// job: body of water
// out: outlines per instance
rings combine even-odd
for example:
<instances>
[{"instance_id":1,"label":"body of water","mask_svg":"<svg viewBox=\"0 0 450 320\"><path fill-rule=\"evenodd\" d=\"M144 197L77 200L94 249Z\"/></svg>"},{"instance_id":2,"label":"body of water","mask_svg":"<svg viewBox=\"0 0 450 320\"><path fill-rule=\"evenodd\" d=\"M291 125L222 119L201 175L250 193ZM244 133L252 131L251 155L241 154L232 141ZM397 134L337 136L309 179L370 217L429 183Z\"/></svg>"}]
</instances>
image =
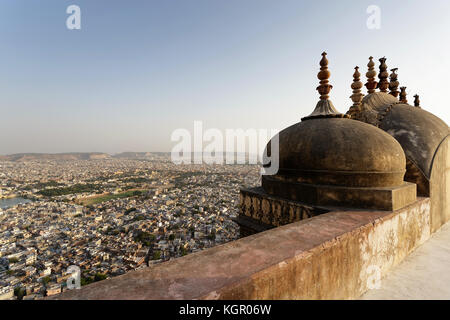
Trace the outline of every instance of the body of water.
<instances>
[{"instance_id":1,"label":"body of water","mask_svg":"<svg viewBox=\"0 0 450 320\"><path fill-rule=\"evenodd\" d=\"M0 209L6 209L14 206L20 204L28 203L32 201L31 200L19 197L14 198L0 199Z\"/></svg>"}]
</instances>

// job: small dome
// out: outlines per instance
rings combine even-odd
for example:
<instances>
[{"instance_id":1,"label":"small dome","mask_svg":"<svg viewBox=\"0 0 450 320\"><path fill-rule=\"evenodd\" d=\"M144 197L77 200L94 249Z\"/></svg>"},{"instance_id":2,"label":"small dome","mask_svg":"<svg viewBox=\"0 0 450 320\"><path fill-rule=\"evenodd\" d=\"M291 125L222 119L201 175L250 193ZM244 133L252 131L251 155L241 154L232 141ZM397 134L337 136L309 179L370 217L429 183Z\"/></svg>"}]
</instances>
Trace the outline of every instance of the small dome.
<instances>
[{"instance_id":1,"label":"small dome","mask_svg":"<svg viewBox=\"0 0 450 320\"><path fill-rule=\"evenodd\" d=\"M366 95L362 100L362 104L361 112L354 117L357 119L372 124L387 132L392 136L401 144L406 156L422 173L428 179L430 178L432 163L435 154L440 144L450 133L447 124L439 118L421 108L415 107L405 103L399 102L395 97L390 94L380 92L376 92Z\"/></svg>"},{"instance_id":2,"label":"small dome","mask_svg":"<svg viewBox=\"0 0 450 320\"><path fill-rule=\"evenodd\" d=\"M402 184L405 171L406 162L404 153L399 143L387 133L371 125L358 121L342 118L318 118L301 122L291 126L280 132L279 137L279 168L278 175L287 180L304 183L346 186L351 187L383 187L398 186Z\"/></svg>"},{"instance_id":3,"label":"small dome","mask_svg":"<svg viewBox=\"0 0 450 320\"><path fill-rule=\"evenodd\" d=\"M373 109L377 107L389 104L394 104L399 102L397 98L396 98L390 94L382 92L377 92L366 95L362 100L363 109Z\"/></svg>"},{"instance_id":4,"label":"small dome","mask_svg":"<svg viewBox=\"0 0 450 320\"><path fill-rule=\"evenodd\" d=\"M449 134L449 129L446 123L431 113L420 108L405 104L395 104L385 115L379 126L382 129L391 135L401 144L408 159L414 163L423 173L429 180L431 173L432 163L436 152L441 143Z\"/></svg>"}]
</instances>

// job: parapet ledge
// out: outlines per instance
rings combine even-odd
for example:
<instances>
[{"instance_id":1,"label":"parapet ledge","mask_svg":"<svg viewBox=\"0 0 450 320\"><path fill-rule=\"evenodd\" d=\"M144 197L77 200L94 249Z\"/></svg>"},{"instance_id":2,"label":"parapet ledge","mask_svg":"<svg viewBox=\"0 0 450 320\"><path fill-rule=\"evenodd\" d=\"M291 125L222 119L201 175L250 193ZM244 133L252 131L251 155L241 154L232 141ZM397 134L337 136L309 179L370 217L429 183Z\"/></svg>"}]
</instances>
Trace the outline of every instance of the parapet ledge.
<instances>
[{"instance_id":1,"label":"parapet ledge","mask_svg":"<svg viewBox=\"0 0 450 320\"><path fill-rule=\"evenodd\" d=\"M244 238L159 264L86 286L78 290L71 290L48 299L62 300L67 299L258 299L348 299L357 298L367 290L374 266L382 276L430 236L430 199L420 197L415 203L396 211L333 211L301 221L272 229Z\"/></svg>"}]
</instances>

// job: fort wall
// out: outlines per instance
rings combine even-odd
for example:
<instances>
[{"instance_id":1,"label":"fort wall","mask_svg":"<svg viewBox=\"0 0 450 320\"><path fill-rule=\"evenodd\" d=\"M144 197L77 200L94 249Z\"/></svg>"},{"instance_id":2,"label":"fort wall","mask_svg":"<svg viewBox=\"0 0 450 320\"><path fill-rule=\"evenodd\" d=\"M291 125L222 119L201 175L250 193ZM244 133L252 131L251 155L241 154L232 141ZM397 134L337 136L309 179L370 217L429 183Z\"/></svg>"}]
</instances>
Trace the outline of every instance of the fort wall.
<instances>
[{"instance_id":1,"label":"fort wall","mask_svg":"<svg viewBox=\"0 0 450 320\"><path fill-rule=\"evenodd\" d=\"M380 211L333 211L262 232L222 245L123 275L86 286L78 290L72 290L48 299L354 299L359 297L366 291L376 285L378 280L416 248L430 237L430 198L420 198L412 204L394 212Z\"/></svg>"}]
</instances>

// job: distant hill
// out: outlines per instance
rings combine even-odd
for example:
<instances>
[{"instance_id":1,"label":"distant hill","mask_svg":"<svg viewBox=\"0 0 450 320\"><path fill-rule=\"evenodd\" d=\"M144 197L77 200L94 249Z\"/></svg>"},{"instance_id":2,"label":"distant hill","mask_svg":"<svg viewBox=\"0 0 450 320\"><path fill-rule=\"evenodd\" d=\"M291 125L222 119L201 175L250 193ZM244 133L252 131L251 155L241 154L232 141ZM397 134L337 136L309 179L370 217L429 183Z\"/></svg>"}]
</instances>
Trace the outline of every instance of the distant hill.
<instances>
[{"instance_id":1,"label":"distant hill","mask_svg":"<svg viewBox=\"0 0 450 320\"><path fill-rule=\"evenodd\" d=\"M124 159L137 159L150 158L156 156L166 156L171 154L167 152L121 152L123 153L116 154L112 156L113 158Z\"/></svg>"},{"instance_id":2,"label":"distant hill","mask_svg":"<svg viewBox=\"0 0 450 320\"><path fill-rule=\"evenodd\" d=\"M4 156L0 156L0 160L7 161L21 161L44 160L85 160L102 159L106 159L111 157L109 154L96 152L90 153L59 153L55 154L35 153L24 153L8 155Z\"/></svg>"},{"instance_id":3,"label":"distant hill","mask_svg":"<svg viewBox=\"0 0 450 320\"><path fill-rule=\"evenodd\" d=\"M124 158L128 159L143 158L148 157L152 154L148 152L121 152L123 153L116 154L111 157L116 158L120 158L118 159Z\"/></svg>"}]
</instances>

